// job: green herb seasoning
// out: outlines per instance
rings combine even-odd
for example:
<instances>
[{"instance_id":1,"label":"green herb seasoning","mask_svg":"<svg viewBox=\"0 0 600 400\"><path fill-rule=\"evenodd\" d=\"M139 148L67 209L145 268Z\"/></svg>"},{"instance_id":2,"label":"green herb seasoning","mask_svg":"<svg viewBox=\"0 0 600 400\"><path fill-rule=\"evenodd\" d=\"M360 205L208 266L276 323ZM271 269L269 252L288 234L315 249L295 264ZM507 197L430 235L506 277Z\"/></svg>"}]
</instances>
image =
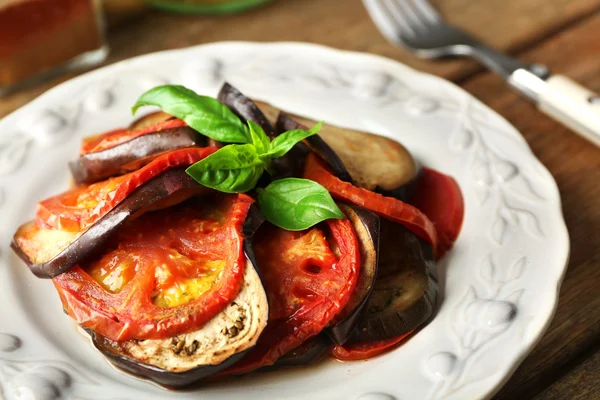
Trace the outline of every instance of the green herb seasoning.
<instances>
[{"instance_id":1,"label":"green herb seasoning","mask_svg":"<svg viewBox=\"0 0 600 400\"><path fill-rule=\"evenodd\" d=\"M189 167L186 172L201 185L226 193L243 193L256 189L260 208L267 220L275 225L288 230L303 230L330 218L343 219L344 216L326 189L314 181L296 178L277 179L264 188L256 188L259 180L265 171L269 171L272 160L283 156L301 141L319 132L322 122L307 130L298 129L285 132L271 140L260 126L251 120L245 124L225 105L213 98L199 95L183 86L167 85L154 88L143 94L132 108L134 114L140 106L157 106L165 112L183 120L193 129L208 137L228 144L209 156Z\"/></svg>"}]
</instances>

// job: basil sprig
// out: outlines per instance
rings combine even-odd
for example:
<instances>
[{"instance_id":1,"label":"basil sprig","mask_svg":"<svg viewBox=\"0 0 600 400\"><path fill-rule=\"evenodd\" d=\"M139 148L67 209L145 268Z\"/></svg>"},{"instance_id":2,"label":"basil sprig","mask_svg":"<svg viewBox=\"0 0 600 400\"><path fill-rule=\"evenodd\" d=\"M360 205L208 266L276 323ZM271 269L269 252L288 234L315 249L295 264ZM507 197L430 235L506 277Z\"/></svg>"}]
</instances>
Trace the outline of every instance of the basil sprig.
<instances>
[{"instance_id":1,"label":"basil sprig","mask_svg":"<svg viewBox=\"0 0 600 400\"><path fill-rule=\"evenodd\" d=\"M259 193L258 199L261 211L267 220L275 225L288 230L304 230L324 220L333 218L338 219L343 219L344 215L334 202L329 192L321 185L311 180L296 178L289 178L274 181L263 189L256 189Z\"/></svg>"},{"instance_id":2,"label":"basil sprig","mask_svg":"<svg viewBox=\"0 0 600 400\"><path fill-rule=\"evenodd\" d=\"M265 163L259 156L253 144L248 144L238 145L232 144L224 147L207 157L187 168L186 172L198 182L204 186L228 193L241 193L249 191L255 187L265 168Z\"/></svg>"},{"instance_id":3,"label":"basil sprig","mask_svg":"<svg viewBox=\"0 0 600 400\"><path fill-rule=\"evenodd\" d=\"M159 107L165 112L185 121L190 127L208 137L218 141L232 143L250 143L248 128L227 106L222 104L216 99L206 96L202 96L182 86L174 85L157 86L141 95L132 109L133 115L140 107L150 105Z\"/></svg>"},{"instance_id":4,"label":"basil sprig","mask_svg":"<svg viewBox=\"0 0 600 400\"><path fill-rule=\"evenodd\" d=\"M273 159L283 156L299 142L319 132L322 122L307 130L300 129L284 132L271 141L262 128L252 121L247 121L247 126L225 105L213 98L201 96L182 86L167 85L154 88L143 94L132 108L134 114L140 106L151 105L157 106L167 113L184 120L190 127L204 135L222 142L230 143L209 156L187 168L186 172L201 185L226 193L243 193L254 189L265 170L269 171ZM288 178L274 181L265 188L257 188L259 205L266 219L275 225L288 230L303 230L329 218L345 218L327 190L316 182L297 178Z\"/></svg>"}]
</instances>

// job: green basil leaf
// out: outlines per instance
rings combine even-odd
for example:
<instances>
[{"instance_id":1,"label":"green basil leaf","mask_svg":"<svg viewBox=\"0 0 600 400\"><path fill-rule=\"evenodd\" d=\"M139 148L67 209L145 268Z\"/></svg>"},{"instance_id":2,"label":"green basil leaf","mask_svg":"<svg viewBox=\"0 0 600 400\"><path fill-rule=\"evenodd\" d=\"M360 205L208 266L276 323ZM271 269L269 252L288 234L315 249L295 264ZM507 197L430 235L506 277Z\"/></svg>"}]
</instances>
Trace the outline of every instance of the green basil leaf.
<instances>
[{"instance_id":1,"label":"green basil leaf","mask_svg":"<svg viewBox=\"0 0 600 400\"><path fill-rule=\"evenodd\" d=\"M156 87L142 94L132 109L134 115L139 107L149 105L157 106L165 112L183 120L193 129L208 137L222 142L239 143L250 143L247 126L227 107L214 98L199 95L183 86L173 85L165 85Z\"/></svg>"},{"instance_id":2,"label":"green basil leaf","mask_svg":"<svg viewBox=\"0 0 600 400\"><path fill-rule=\"evenodd\" d=\"M306 229L322 221L333 218L338 219L344 219L344 215L335 203L327 189L315 182L310 180L295 178L287 178L274 181L263 190L259 190L258 198L261 211L269 222L284 229L294 231Z\"/></svg>"},{"instance_id":3,"label":"green basil leaf","mask_svg":"<svg viewBox=\"0 0 600 400\"><path fill-rule=\"evenodd\" d=\"M241 193L249 191L255 187L265 168L263 161L259 157L253 144L244 144L242 145L227 145L209 156L187 168L186 172L199 183L204 186L228 193Z\"/></svg>"},{"instance_id":4,"label":"green basil leaf","mask_svg":"<svg viewBox=\"0 0 600 400\"><path fill-rule=\"evenodd\" d=\"M270 150L267 154L273 158L281 157L287 153L294 145L310 136L317 134L322 126L323 122L320 122L311 129L309 130L293 130L285 132L278 136L272 141Z\"/></svg>"},{"instance_id":5,"label":"green basil leaf","mask_svg":"<svg viewBox=\"0 0 600 400\"><path fill-rule=\"evenodd\" d=\"M247 122L249 127L250 135L252 143L255 147L259 156L268 152L270 148L270 143L271 143L269 138L264 131L259 125L252 121L248 120Z\"/></svg>"}]
</instances>

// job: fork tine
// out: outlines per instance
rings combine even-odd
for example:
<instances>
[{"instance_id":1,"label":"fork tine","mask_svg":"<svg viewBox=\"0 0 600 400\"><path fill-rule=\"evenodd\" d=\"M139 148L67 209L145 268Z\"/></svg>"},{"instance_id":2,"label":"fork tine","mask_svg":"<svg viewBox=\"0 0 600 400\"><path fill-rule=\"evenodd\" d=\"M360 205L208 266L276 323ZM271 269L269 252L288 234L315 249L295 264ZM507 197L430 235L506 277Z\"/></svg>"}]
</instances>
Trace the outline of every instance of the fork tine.
<instances>
[{"instance_id":1,"label":"fork tine","mask_svg":"<svg viewBox=\"0 0 600 400\"><path fill-rule=\"evenodd\" d=\"M388 5L388 9L395 15L397 15L407 21L413 31L415 31L419 29L426 28L427 20L422 19L419 14L415 11L414 7L409 0L387 0Z\"/></svg>"},{"instance_id":2,"label":"fork tine","mask_svg":"<svg viewBox=\"0 0 600 400\"><path fill-rule=\"evenodd\" d=\"M382 4L397 23L404 31L410 35L416 34L416 28L419 24L418 19L416 22L403 8L397 0L381 0Z\"/></svg>"},{"instance_id":3,"label":"fork tine","mask_svg":"<svg viewBox=\"0 0 600 400\"><path fill-rule=\"evenodd\" d=\"M422 16L429 20L431 22L438 22L441 18L438 12L431 5L428 0L411 0L415 6L420 12Z\"/></svg>"},{"instance_id":4,"label":"fork tine","mask_svg":"<svg viewBox=\"0 0 600 400\"><path fill-rule=\"evenodd\" d=\"M413 32L409 25L402 20L399 20L392 14L384 3L385 0L363 0L363 4L376 25L387 39L393 42L400 40L400 34L408 34L409 36L413 34Z\"/></svg>"}]
</instances>

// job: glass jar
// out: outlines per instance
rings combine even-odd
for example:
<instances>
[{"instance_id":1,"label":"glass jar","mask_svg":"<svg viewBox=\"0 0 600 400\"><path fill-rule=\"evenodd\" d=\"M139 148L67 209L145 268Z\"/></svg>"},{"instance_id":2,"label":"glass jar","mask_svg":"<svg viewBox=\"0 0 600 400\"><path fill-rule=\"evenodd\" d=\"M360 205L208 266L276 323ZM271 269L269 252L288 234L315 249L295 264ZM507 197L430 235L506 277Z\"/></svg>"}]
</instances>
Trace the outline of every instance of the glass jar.
<instances>
[{"instance_id":1,"label":"glass jar","mask_svg":"<svg viewBox=\"0 0 600 400\"><path fill-rule=\"evenodd\" d=\"M68 70L97 65L104 60L108 52L104 39L104 30L100 0L6 0L0 4L0 95L4 94Z\"/></svg>"}]
</instances>

